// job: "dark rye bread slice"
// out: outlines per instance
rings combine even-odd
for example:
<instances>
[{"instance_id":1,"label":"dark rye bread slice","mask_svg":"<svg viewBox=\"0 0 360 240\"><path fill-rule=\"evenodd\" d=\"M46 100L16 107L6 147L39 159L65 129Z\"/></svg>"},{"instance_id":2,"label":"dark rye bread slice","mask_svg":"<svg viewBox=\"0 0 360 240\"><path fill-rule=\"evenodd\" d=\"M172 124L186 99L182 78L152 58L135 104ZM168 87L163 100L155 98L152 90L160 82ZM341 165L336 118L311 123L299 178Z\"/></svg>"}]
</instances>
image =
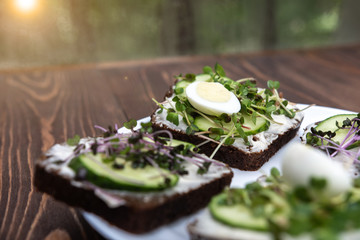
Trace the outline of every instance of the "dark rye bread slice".
<instances>
[{"instance_id":1,"label":"dark rye bread slice","mask_svg":"<svg viewBox=\"0 0 360 240\"><path fill-rule=\"evenodd\" d=\"M264 164L283 146L296 136L296 134L300 127L303 117L301 117L299 121L298 119L285 133L279 134L277 138L269 144L268 148L261 151L256 152L244 151L231 145L229 146L222 146L217 152L214 157L214 158L227 164L231 167L236 168L241 170L252 171L256 171ZM195 135L187 135L185 132L178 129L171 128L161 123L156 120L156 112L160 109L156 109L151 116L151 120L154 131L161 130L166 130L170 131L175 139L177 139L195 144L196 145L204 142L205 140ZM217 146L217 144L213 142L210 142L199 147L200 153L203 153L209 156L211 155ZM173 87L171 87L165 95L164 99L171 97L173 94Z\"/></svg>"},{"instance_id":2,"label":"dark rye bread slice","mask_svg":"<svg viewBox=\"0 0 360 240\"><path fill-rule=\"evenodd\" d=\"M219 176L209 180L196 188L184 193L177 193L167 196L156 197L149 200L137 197L123 195L124 204L116 207L111 207L96 194L93 187L79 186L71 182L75 180L59 175L58 170L48 169L42 162L47 159L44 158L36 163L35 171L34 184L39 191L49 194L57 200L61 201L71 206L82 208L86 211L94 213L107 221L111 224L131 233L139 234L148 232L160 226L167 224L185 216L189 215L206 206L212 197L222 191L224 187L230 185L233 174L229 167Z\"/></svg>"},{"instance_id":3,"label":"dark rye bread slice","mask_svg":"<svg viewBox=\"0 0 360 240\"><path fill-rule=\"evenodd\" d=\"M259 152L247 152L237 148L231 145L229 146L222 146L217 152L214 157L214 158L227 164L231 167L236 168L241 170L252 171L256 171L264 164L283 146L296 136L296 134L299 129L301 122L296 125L283 134L278 135L278 138L271 143L268 148ZM172 129L166 126L155 123L153 115L152 120L154 130L163 130L165 129L170 131L175 139L178 139L183 141L190 142L196 145L205 141L201 138L195 135L188 135L178 130ZM217 144L213 142L210 142L199 147L201 153L203 153L209 156L211 155L217 146Z\"/></svg>"}]
</instances>

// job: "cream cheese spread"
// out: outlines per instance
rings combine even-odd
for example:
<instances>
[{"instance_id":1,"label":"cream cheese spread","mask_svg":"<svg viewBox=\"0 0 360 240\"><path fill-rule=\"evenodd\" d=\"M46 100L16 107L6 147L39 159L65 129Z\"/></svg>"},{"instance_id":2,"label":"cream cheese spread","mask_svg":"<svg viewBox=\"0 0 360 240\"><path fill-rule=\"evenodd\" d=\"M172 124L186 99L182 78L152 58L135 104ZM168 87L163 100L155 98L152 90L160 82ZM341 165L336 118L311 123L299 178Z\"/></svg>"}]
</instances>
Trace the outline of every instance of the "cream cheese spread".
<instances>
[{"instance_id":1,"label":"cream cheese spread","mask_svg":"<svg viewBox=\"0 0 360 240\"><path fill-rule=\"evenodd\" d=\"M65 143L62 144L57 144L50 148L46 153L47 159L43 160L40 164L45 167L46 171L55 173L71 181L71 185L81 188L93 188L96 195L106 203L111 209L127 203L121 199L125 197L130 197L147 202L152 201L162 202L166 201L166 197L174 195L188 192L212 181L220 177L224 174L231 172L230 168L222 164L211 164L207 173L203 174L204 175L197 174L198 167L192 163L184 162L184 165L189 174L179 176L179 181L174 187L166 189L162 191L150 192L138 192L101 189L91 184L84 182L74 180L75 174L74 170L68 166L69 161L63 162L71 158L74 148ZM81 139L80 143L85 144L90 144L94 141L90 138Z\"/></svg>"},{"instance_id":2,"label":"cream cheese spread","mask_svg":"<svg viewBox=\"0 0 360 240\"><path fill-rule=\"evenodd\" d=\"M271 123L269 129L267 130L248 137L249 143L250 141L250 146L245 145L243 138L237 138L233 144L233 146L243 151L253 153L260 152L266 150L271 143L276 140L279 136L283 134L289 130L299 125L303 118L303 113L298 111L293 119L289 118L284 115L276 115L272 114L272 118L277 122L282 124ZM161 126L161 127L165 126L172 129L183 132L185 134L187 126L182 117L183 116L179 116L179 124L178 126L166 120L167 114L165 110L160 113L159 114L157 110L155 113L155 122ZM172 101L173 95L165 100L164 104L163 104L165 108L173 108ZM290 109L296 108L295 106L290 105L286 106Z\"/></svg>"}]
</instances>

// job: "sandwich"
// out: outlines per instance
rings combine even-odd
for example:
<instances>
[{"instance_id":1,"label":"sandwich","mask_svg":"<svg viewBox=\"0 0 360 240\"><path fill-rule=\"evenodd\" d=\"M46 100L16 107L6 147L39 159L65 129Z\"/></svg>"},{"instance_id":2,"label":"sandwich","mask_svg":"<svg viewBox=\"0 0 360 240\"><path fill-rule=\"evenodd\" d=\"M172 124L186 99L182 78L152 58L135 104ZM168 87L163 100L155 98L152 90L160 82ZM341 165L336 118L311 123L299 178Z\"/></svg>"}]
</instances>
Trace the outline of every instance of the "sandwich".
<instances>
[{"instance_id":1,"label":"sandwich","mask_svg":"<svg viewBox=\"0 0 360 240\"><path fill-rule=\"evenodd\" d=\"M360 225L358 219L360 212L360 179L354 180L349 173L340 163L333 161L321 151L299 143L294 143L285 150L282 165L282 176L277 168L273 168L270 175L262 177L256 181L249 183L243 188L227 189L217 196L213 197L207 209L200 214L197 219L188 225L188 229L191 239L216 240L222 239L231 240L269 240L274 239L285 240L308 239L360 239Z\"/></svg>"},{"instance_id":2,"label":"sandwich","mask_svg":"<svg viewBox=\"0 0 360 240\"><path fill-rule=\"evenodd\" d=\"M141 130L135 131L136 121L132 120L124 125L132 130L121 134L116 128L106 129L99 127L103 132L102 136L82 138L77 136L64 143L52 146L36 164L35 171L34 184L39 191L49 194L57 200L95 214L112 224L128 232L137 234L145 233L182 217L193 213L206 205L212 196L220 192L230 184L233 173L228 166L195 152L194 145L172 139L171 133L166 131L158 132L153 132L150 123L142 124ZM160 133L167 133L167 138L160 137Z\"/></svg>"},{"instance_id":3,"label":"sandwich","mask_svg":"<svg viewBox=\"0 0 360 240\"><path fill-rule=\"evenodd\" d=\"M220 65L216 64L214 70L210 67L204 67L203 74L190 74L176 76L176 82L166 94L162 102L155 101L158 107L150 117L155 130L168 130L173 134L174 138L195 144L201 152L212 158L222 161L231 167L243 170L253 171L257 170L273 156L276 152L296 135L303 118L302 112L292 103L283 98L278 91L279 81L268 81L266 89L258 88L254 79L250 78L235 80L228 78Z\"/></svg>"}]
</instances>

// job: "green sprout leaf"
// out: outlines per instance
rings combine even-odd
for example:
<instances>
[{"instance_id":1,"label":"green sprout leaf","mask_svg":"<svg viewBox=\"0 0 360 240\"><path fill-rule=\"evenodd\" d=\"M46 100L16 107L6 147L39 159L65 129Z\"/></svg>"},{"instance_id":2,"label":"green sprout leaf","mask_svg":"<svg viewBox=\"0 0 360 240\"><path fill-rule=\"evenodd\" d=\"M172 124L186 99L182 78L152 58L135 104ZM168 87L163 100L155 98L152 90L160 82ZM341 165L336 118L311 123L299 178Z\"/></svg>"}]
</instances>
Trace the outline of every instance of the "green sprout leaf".
<instances>
[{"instance_id":1,"label":"green sprout leaf","mask_svg":"<svg viewBox=\"0 0 360 240\"><path fill-rule=\"evenodd\" d=\"M128 129L132 129L137 126L137 121L133 119L129 120L129 121L124 123L124 127Z\"/></svg>"},{"instance_id":2,"label":"green sprout leaf","mask_svg":"<svg viewBox=\"0 0 360 240\"><path fill-rule=\"evenodd\" d=\"M238 134L239 134L240 137L244 139L245 143L248 143L248 139L247 136L242 127L242 124L236 123L238 124L235 124L236 129Z\"/></svg>"},{"instance_id":3,"label":"green sprout leaf","mask_svg":"<svg viewBox=\"0 0 360 240\"><path fill-rule=\"evenodd\" d=\"M189 73L185 75L185 79L183 79L191 82L192 82L196 79L196 75L194 74Z\"/></svg>"},{"instance_id":4,"label":"green sprout leaf","mask_svg":"<svg viewBox=\"0 0 360 240\"><path fill-rule=\"evenodd\" d=\"M274 112L276 110L276 106L270 103L269 104L266 109L266 112L269 113Z\"/></svg>"},{"instance_id":5,"label":"green sprout leaf","mask_svg":"<svg viewBox=\"0 0 360 240\"><path fill-rule=\"evenodd\" d=\"M213 127L209 128L209 131L214 134L223 135L224 134L224 130L220 128L211 128Z\"/></svg>"},{"instance_id":6,"label":"green sprout leaf","mask_svg":"<svg viewBox=\"0 0 360 240\"><path fill-rule=\"evenodd\" d=\"M219 76L224 77L226 76L225 72L222 66L217 63L215 65L215 71Z\"/></svg>"},{"instance_id":7,"label":"green sprout leaf","mask_svg":"<svg viewBox=\"0 0 360 240\"><path fill-rule=\"evenodd\" d=\"M177 102L176 102L175 106L176 110L181 112L186 110L186 106L179 101Z\"/></svg>"},{"instance_id":8,"label":"green sprout leaf","mask_svg":"<svg viewBox=\"0 0 360 240\"><path fill-rule=\"evenodd\" d=\"M175 96L172 100L173 102L177 102L181 100L180 99L178 96Z\"/></svg>"},{"instance_id":9,"label":"green sprout leaf","mask_svg":"<svg viewBox=\"0 0 360 240\"><path fill-rule=\"evenodd\" d=\"M281 86L280 85L279 81L275 81L269 80L267 83L268 88L271 89L277 89Z\"/></svg>"},{"instance_id":10,"label":"green sprout leaf","mask_svg":"<svg viewBox=\"0 0 360 240\"><path fill-rule=\"evenodd\" d=\"M360 178L355 178L354 181L354 187L356 188L360 188Z\"/></svg>"},{"instance_id":11,"label":"green sprout leaf","mask_svg":"<svg viewBox=\"0 0 360 240\"><path fill-rule=\"evenodd\" d=\"M203 69L203 73L208 74L214 73L213 72L213 71L211 67L209 66L205 66Z\"/></svg>"},{"instance_id":12,"label":"green sprout leaf","mask_svg":"<svg viewBox=\"0 0 360 240\"><path fill-rule=\"evenodd\" d=\"M204 162L200 168L199 166L197 173L201 175L206 173L208 170L211 164L211 162Z\"/></svg>"},{"instance_id":13,"label":"green sprout leaf","mask_svg":"<svg viewBox=\"0 0 360 240\"><path fill-rule=\"evenodd\" d=\"M226 138L226 139L224 143L224 145L232 145L235 141L235 139L230 137Z\"/></svg>"},{"instance_id":14,"label":"green sprout leaf","mask_svg":"<svg viewBox=\"0 0 360 240\"><path fill-rule=\"evenodd\" d=\"M178 87L180 88L175 88L174 92L176 93L174 94L178 94L176 95L181 94L184 92L184 88L182 88Z\"/></svg>"},{"instance_id":15,"label":"green sprout leaf","mask_svg":"<svg viewBox=\"0 0 360 240\"><path fill-rule=\"evenodd\" d=\"M232 122L231 121L231 116L225 113L224 113L222 114L221 114L219 118L220 118L220 120L225 122L226 123Z\"/></svg>"},{"instance_id":16,"label":"green sprout leaf","mask_svg":"<svg viewBox=\"0 0 360 240\"><path fill-rule=\"evenodd\" d=\"M274 176L272 177L276 178L280 177L280 173L278 169L274 167L274 168L271 169L271 176Z\"/></svg>"},{"instance_id":17,"label":"green sprout leaf","mask_svg":"<svg viewBox=\"0 0 360 240\"><path fill-rule=\"evenodd\" d=\"M313 189L320 190L324 190L327 184L326 179L318 178L314 178L313 176L310 180L310 185Z\"/></svg>"},{"instance_id":18,"label":"green sprout leaf","mask_svg":"<svg viewBox=\"0 0 360 240\"><path fill-rule=\"evenodd\" d=\"M179 124L179 115L177 113L173 112L168 112L166 120L167 120L176 125L177 127Z\"/></svg>"},{"instance_id":19,"label":"green sprout leaf","mask_svg":"<svg viewBox=\"0 0 360 240\"><path fill-rule=\"evenodd\" d=\"M80 139L80 136L79 135L75 135L74 137L67 140L67 144L71 146L75 146L79 143Z\"/></svg>"},{"instance_id":20,"label":"green sprout leaf","mask_svg":"<svg viewBox=\"0 0 360 240\"><path fill-rule=\"evenodd\" d=\"M256 112L253 112L251 115L251 119L254 124L256 124L257 116Z\"/></svg>"},{"instance_id":21,"label":"green sprout leaf","mask_svg":"<svg viewBox=\"0 0 360 240\"><path fill-rule=\"evenodd\" d=\"M152 133L153 131L152 127L152 123L151 122L147 122L145 123L141 123L141 130L139 131L143 132Z\"/></svg>"},{"instance_id":22,"label":"green sprout leaf","mask_svg":"<svg viewBox=\"0 0 360 240\"><path fill-rule=\"evenodd\" d=\"M195 124L191 123L191 125L187 127L186 132L186 134L191 135L195 134L194 133L199 131L198 125L197 127Z\"/></svg>"}]
</instances>

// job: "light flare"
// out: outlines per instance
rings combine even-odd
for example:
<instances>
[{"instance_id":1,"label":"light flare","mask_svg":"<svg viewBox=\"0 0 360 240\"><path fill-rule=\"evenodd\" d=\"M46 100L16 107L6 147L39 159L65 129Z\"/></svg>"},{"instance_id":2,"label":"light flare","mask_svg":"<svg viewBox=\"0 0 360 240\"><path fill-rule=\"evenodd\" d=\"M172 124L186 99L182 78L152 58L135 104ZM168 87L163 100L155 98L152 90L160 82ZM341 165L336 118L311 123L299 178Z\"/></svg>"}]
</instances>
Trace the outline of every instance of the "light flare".
<instances>
[{"instance_id":1,"label":"light flare","mask_svg":"<svg viewBox=\"0 0 360 240\"><path fill-rule=\"evenodd\" d=\"M37 5L38 0L15 0L15 5L17 8L18 9L23 12L29 12L35 9Z\"/></svg>"}]
</instances>

